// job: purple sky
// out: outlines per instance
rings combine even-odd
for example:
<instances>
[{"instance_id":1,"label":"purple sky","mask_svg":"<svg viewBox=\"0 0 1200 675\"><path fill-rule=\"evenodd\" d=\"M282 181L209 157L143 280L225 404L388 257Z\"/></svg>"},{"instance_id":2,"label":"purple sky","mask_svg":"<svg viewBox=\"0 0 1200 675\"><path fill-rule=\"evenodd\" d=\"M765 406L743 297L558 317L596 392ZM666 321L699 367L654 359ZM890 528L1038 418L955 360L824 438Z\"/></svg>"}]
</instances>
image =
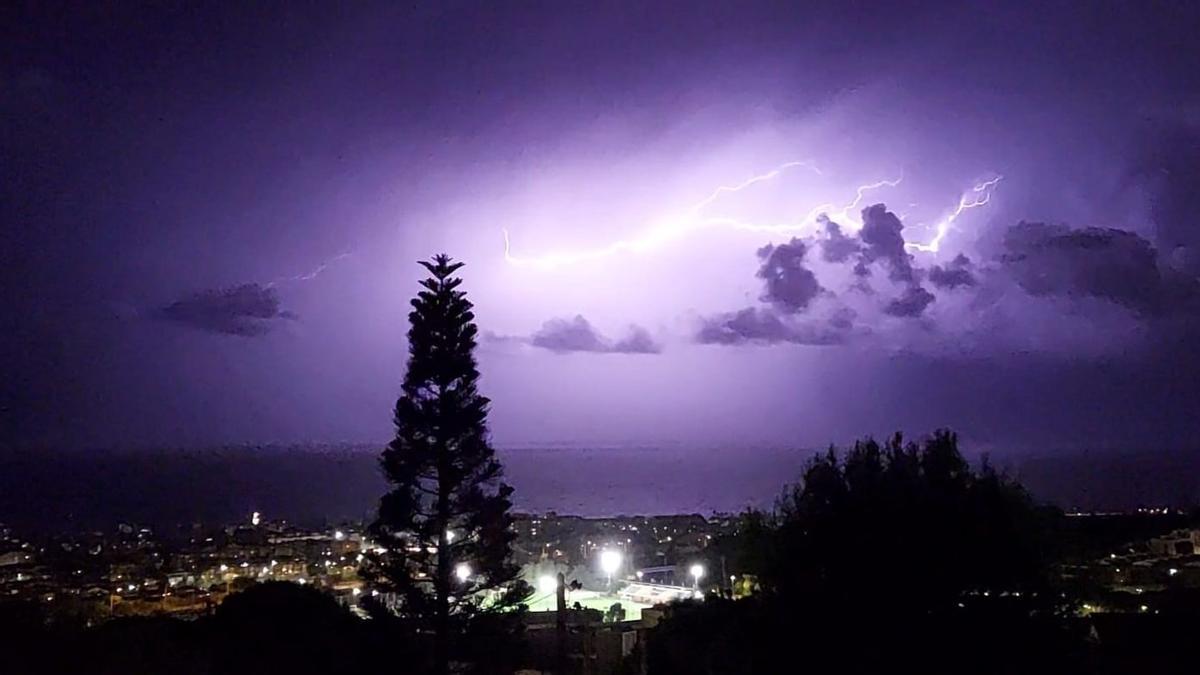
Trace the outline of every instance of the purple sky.
<instances>
[{"instance_id":1,"label":"purple sky","mask_svg":"<svg viewBox=\"0 0 1200 675\"><path fill-rule=\"evenodd\" d=\"M828 5L651 3L593 7L572 3L444 3L418 10L364 4L321 11L292 7L51 7L42 2L6 12L0 107L3 317L3 442L19 445L102 446L384 439L403 370L407 305L422 271L413 261L444 251L468 263L463 273L486 337L478 350L497 444L824 445L874 433L953 426L979 449L1194 447L1200 414L1200 50L1192 32L1200 16L1190 3L1046 3L1027 10L1010 3L842 3ZM923 250L958 204L987 197L988 204L961 212L932 251ZM799 160L773 177L705 201L721 186L733 186ZM847 210L858 186L898 178ZM832 224L809 217L833 203Z\"/></svg>"}]
</instances>

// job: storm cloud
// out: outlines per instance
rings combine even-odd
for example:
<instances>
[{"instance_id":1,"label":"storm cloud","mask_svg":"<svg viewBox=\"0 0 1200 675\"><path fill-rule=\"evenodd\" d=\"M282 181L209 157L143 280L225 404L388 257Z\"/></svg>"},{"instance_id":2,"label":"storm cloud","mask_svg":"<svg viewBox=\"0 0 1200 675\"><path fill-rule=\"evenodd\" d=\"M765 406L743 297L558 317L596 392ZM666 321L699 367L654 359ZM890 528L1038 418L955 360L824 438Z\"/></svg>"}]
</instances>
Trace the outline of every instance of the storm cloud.
<instances>
[{"instance_id":1,"label":"storm cloud","mask_svg":"<svg viewBox=\"0 0 1200 675\"><path fill-rule=\"evenodd\" d=\"M1144 316L1196 311L1198 298L1195 278L1160 268L1157 251L1151 242L1136 233L1118 229L1090 227L1079 229L1036 222L1021 222L1006 231L1001 259L1005 270L1029 295L1104 299Z\"/></svg>"},{"instance_id":2,"label":"storm cloud","mask_svg":"<svg viewBox=\"0 0 1200 675\"><path fill-rule=\"evenodd\" d=\"M661 347L644 327L634 325L630 326L626 335L614 341L606 338L586 319L580 314L571 319L556 318L546 321L529 339L530 345L558 353L571 353L575 352L598 353L652 354L661 353Z\"/></svg>"},{"instance_id":3,"label":"storm cloud","mask_svg":"<svg viewBox=\"0 0 1200 675\"><path fill-rule=\"evenodd\" d=\"M843 313L824 323L814 320L795 322L782 317L770 309L751 307L737 311L705 318L695 336L695 341L701 344L739 345L748 343L765 344L788 343L814 345L836 345L846 341L851 320Z\"/></svg>"},{"instance_id":4,"label":"storm cloud","mask_svg":"<svg viewBox=\"0 0 1200 675\"><path fill-rule=\"evenodd\" d=\"M762 264L756 275L766 283L762 299L784 312L795 313L804 311L821 292L822 288L815 275L803 262L808 249L804 241L794 237L789 243L765 246L757 252Z\"/></svg>"},{"instance_id":5,"label":"storm cloud","mask_svg":"<svg viewBox=\"0 0 1200 675\"><path fill-rule=\"evenodd\" d=\"M863 225L858 235L862 243L861 262L865 265L881 260L885 261L889 270L889 278L898 281L913 281L913 272L911 256L905 251L905 241L902 233L903 225L899 217L887 210L884 204L875 204L861 211Z\"/></svg>"},{"instance_id":6,"label":"storm cloud","mask_svg":"<svg viewBox=\"0 0 1200 675\"><path fill-rule=\"evenodd\" d=\"M154 314L159 318L208 332L246 337L255 337L267 334L274 328L278 320L297 319L294 313L282 309L278 294L274 288L254 283L249 283L230 288L206 290L175 301L158 309Z\"/></svg>"},{"instance_id":7,"label":"storm cloud","mask_svg":"<svg viewBox=\"0 0 1200 675\"><path fill-rule=\"evenodd\" d=\"M912 285L901 296L888 303L884 310L886 314L897 317L913 317L920 316L924 311L935 299L933 294L918 285Z\"/></svg>"},{"instance_id":8,"label":"storm cloud","mask_svg":"<svg viewBox=\"0 0 1200 675\"><path fill-rule=\"evenodd\" d=\"M931 266L928 273L928 281L938 289L953 289L963 287L975 286L977 282L972 269L972 263L968 257L960 253L951 262L944 266L938 265Z\"/></svg>"},{"instance_id":9,"label":"storm cloud","mask_svg":"<svg viewBox=\"0 0 1200 675\"><path fill-rule=\"evenodd\" d=\"M819 240L823 261L834 263L843 263L858 255L862 249L858 239L844 234L840 225L823 214L818 217L818 223L823 229L823 235Z\"/></svg>"}]
</instances>

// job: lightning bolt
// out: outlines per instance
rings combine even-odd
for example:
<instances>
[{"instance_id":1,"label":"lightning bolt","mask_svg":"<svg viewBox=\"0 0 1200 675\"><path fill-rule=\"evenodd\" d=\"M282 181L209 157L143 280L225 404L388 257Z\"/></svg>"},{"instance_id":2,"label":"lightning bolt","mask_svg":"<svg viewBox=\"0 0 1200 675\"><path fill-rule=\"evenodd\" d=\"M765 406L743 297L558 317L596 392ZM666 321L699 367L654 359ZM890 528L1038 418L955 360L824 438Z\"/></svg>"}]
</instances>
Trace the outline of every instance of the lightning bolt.
<instances>
[{"instance_id":1,"label":"lightning bolt","mask_svg":"<svg viewBox=\"0 0 1200 675\"><path fill-rule=\"evenodd\" d=\"M807 161L792 161L780 165L765 173L753 176L736 184L719 186L706 197L694 204L679 216L658 222L635 238L617 241L604 247L569 253L551 253L536 257L522 257L512 254L511 235L507 229L503 229L506 262L518 266L557 267L610 256L622 252L644 252L699 229L723 226L738 230L769 233L793 232L811 227L821 213L832 212L844 217L859 204L870 191L884 187L895 187L901 179L880 181L858 187L853 200L841 207L831 203L818 205L797 221L777 224L750 223L731 217L700 217L701 213L724 195L739 192L757 184L774 179L789 169L803 167L819 175L824 175L818 167Z\"/></svg>"},{"instance_id":2,"label":"lightning bolt","mask_svg":"<svg viewBox=\"0 0 1200 675\"><path fill-rule=\"evenodd\" d=\"M934 237L926 244L914 242L905 244L906 249L918 251L937 253L940 249L940 245L953 224L962 213L970 209L981 207L989 203L994 188L1002 180L1003 176L998 176L990 180L975 185L970 192L983 195L972 199L969 194L962 195L956 208L936 225Z\"/></svg>"},{"instance_id":3,"label":"lightning bolt","mask_svg":"<svg viewBox=\"0 0 1200 675\"><path fill-rule=\"evenodd\" d=\"M721 227L744 231L773 234L795 233L813 229L822 215L840 223L853 226L847 229L860 229L862 224L854 213L869 193L878 189L898 187L904 177L882 180L856 187L854 198L840 206L834 203L826 203L815 206L797 220L778 223L754 223L727 216L702 217L702 212L726 194L739 192L760 183L773 180L789 169L803 167L821 175L825 175L810 162L795 161L782 164L765 173L753 176L739 183L717 187L707 196L677 216L658 222L634 238L619 240L603 247L573 252L548 253L534 258L513 255L510 232L503 228L505 260L516 266L532 266L550 268L607 257L624 252L640 253L652 249L701 229ZM998 177L973 187L972 192L983 196L973 198L963 195L954 211L937 225L935 238L926 244L914 243L905 245L914 250L936 252L953 223L964 211L987 204L991 196L991 189L1000 181Z\"/></svg>"},{"instance_id":4,"label":"lightning bolt","mask_svg":"<svg viewBox=\"0 0 1200 675\"><path fill-rule=\"evenodd\" d=\"M552 253L532 258L520 257L512 254L510 233L503 228L506 261L517 266L557 267L610 256L622 252L641 252L678 238L695 229L724 225L742 229L768 228L760 231L772 231L776 226L753 226L731 218L698 218L699 214L725 194L739 192L759 183L772 180L791 168L805 168L819 175L824 175L819 168L807 161L789 161L765 173L753 176L737 184L718 186L706 197L693 205L680 216L661 221L634 239L620 240L604 247L572 253Z\"/></svg>"},{"instance_id":5,"label":"lightning bolt","mask_svg":"<svg viewBox=\"0 0 1200 675\"><path fill-rule=\"evenodd\" d=\"M264 286L267 288L273 288L285 283L309 281L317 277L333 264L352 255L352 252L347 251L326 260L310 271L300 275L281 277L271 281Z\"/></svg>"}]
</instances>

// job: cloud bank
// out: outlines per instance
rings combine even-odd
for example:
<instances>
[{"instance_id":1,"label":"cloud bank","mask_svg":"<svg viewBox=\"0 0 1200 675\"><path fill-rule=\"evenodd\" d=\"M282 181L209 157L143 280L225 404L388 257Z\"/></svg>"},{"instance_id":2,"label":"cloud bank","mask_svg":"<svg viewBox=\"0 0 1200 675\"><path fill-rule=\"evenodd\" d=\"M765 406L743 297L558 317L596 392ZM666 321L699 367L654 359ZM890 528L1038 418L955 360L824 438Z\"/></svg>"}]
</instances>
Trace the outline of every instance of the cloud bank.
<instances>
[{"instance_id":1,"label":"cloud bank","mask_svg":"<svg viewBox=\"0 0 1200 675\"><path fill-rule=\"evenodd\" d=\"M626 333L615 341L604 336L586 319L580 314L571 319L555 318L547 321L527 339L530 345L560 354L581 352L588 353L656 354L662 352L662 347L645 328L637 325L630 325Z\"/></svg>"},{"instance_id":2,"label":"cloud bank","mask_svg":"<svg viewBox=\"0 0 1200 675\"><path fill-rule=\"evenodd\" d=\"M156 310L155 317L207 332L245 337L257 337L267 334L277 325L279 320L292 320L298 317L293 313L282 309L278 294L274 288L253 283L228 288L206 290L175 301Z\"/></svg>"}]
</instances>

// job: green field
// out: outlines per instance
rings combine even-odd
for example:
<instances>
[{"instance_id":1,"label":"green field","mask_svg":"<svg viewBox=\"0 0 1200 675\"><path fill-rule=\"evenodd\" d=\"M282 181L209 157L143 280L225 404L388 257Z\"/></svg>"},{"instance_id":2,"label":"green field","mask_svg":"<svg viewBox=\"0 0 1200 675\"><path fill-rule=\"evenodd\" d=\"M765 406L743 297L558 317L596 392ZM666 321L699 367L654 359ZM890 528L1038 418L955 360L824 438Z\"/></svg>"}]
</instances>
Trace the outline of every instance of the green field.
<instances>
[{"instance_id":1,"label":"green field","mask_svg":"<svg viewBox=\"0 0 1200 675\"><path fill-rule=\"evenodd\" d=\"M628 600L624 600L611 595L595 591L580 590L569 593L567 599L568 608L577 602L586 608L598 610L602 612L607 611L612 604L619 602L626 611L626 620L640 620L642 609L650 606ZM554 593L536 593L529 603L529 611L535 612L556 610L556 601Z\"/></svg>"}]
</instances>

